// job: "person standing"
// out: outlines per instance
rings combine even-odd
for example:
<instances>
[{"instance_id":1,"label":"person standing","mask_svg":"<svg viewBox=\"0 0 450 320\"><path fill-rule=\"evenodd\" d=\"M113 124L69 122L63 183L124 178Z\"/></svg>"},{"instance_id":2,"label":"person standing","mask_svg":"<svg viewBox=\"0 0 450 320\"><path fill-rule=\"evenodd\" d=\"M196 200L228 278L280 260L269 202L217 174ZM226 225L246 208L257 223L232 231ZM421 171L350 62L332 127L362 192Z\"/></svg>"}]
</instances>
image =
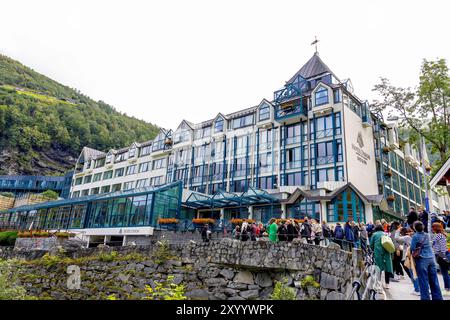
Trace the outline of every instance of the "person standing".
<instances>
[{"instance_id":1,"label":"person standing","mask_svg":"<svg viewBox=\"0 0 450 320\"><path fill-rule=\"evenodd\" d=\"M324 245L327 246L329 245L331 237L332 237L332 232L329 226L324 219L322 222L322 233L324 241Z\"/></svg>"},{"instance_id":2,"label":"person standing","mask_svg":"<svg viewBox=\"0 0 450 320\"><path fill-rule=\"evenodd\" d=\"M420 296L420 292L417 274L415 267L414 262L411 256L410 246L412 238L411 236L413 233L412 229L403 227L400 231L395 234L395 238L397 242L402 248L401 264L412 283L414 287L412 294Z\"/></svg>"},{"instance_id":3,"label":"person standing","mask_svg":"<svg viewBox=\"0 0 450 320\"><path fill-rule=\"evenodd\" d=\"M351 221L351 226L354 238L354 239L353 243L355 248L360 248L360 230L358 224L353 221Z\"/></svg>"},{"instance_id":4,"label":"person standing","mask_svg":"<svg viewBox=\"0 0 450 320\"><path fill-rule=\"evenodd\" d=\"M278 229L278 240L281 241L287 241L287 229L285 223L282 221L279 226Z\"/></svg>"},{"instance_id":5,"label":"person standing","mask_svg":"<svg viewBox=\"0 0 450 320\"><path fill-rule=\"evenodd\" d=\"M210 239L208 231L209 231L209 227L208 224L205 224L202 229L201 231L201 235L203 242L209 242Z\"/></svg>"},{"instance_id":6,"label":"person standing","mask_svg":"<svg viewBox=\"0 0 450 320\"><path fill-rule=\"evenodd\" d=\"M370 220L366 227L367 234L368 236L368 238L369 240L372 235L374 227L373 223Z\"/></svg>"},{"instance_id":7,"label":"person standing","mask_svg":"<svg viewBox=\"0 0 450 320\"><path fill-rule=\"evenodd\" d=\"M407 224L410 228L414 228L413 227L414 222L418 220L418 216L417 212L416 212L414 207L411 207L407 217Z\"/></svg>"},{"instance_id":8,"label":"person standing","mask_svg":"<svg viewBox=\"0 0 450 320\"><path fill-rule=\"evenodd\" d=\"M393 221L390 227L390 236L393 242L395 247L395 251L393 255L393 267L396 277L397 275L400 279L404 279L404 275L403 268L401 264L401 261L403 254L402 248L396 239L396 235L401 224L397 221ZM392 281L396 281L398 279L394 278L396 279Z\"/></svg>"},{"instance_id":9,"label":"person standing","mask_svg":"<svg viewBox=\"0 0 450 320\"><path fill-rule=\"evenodd\" d=\"M311 225L308 220L308 217L305 217L303 222L301 226L301 237L302 239L306 239L307 243L312 244L312 240L311 237L312 233L312 229Z\"/></svg>"},{"instance_id":10,"label":"person standing","mask_svg":"<svg viewBox=\"0 0 450 320\"><path fill-rule=\"evenodd\" d=\"M373 252L375 265L380 269L380 272L384 272L385 283L384 288L389 289L389 283L393 273L393 268L391 254L387 251L383 247L381 239L385 234L383 228L381 224L375 226L373 235L370 240L370 246Z\"/></svg>"},{"instance_id":11,"label":"person standing","mask_svg":"<svg viewBox=\"0 0 450 320\"><path fill-rule=\"evenodd\" d=\"M340 222L336 223L336 226L334 230L334 239L335 243L337 243L341 248L341 249L343 248L344 232L344 231L340 223L338 223Z\"/></svg>"},{"instance_id":12,"label":"person standing","mask_svg":"<svg viewBox=\"0 0 450 320\"><path fill-rule=\"evenodd\" d=\"M432 300L443 300L442 294L439 285L435 259L430 240L429 235L424 232L424 224L417 220L413 225L413 227L416 232L412 237L411 246L411 250L415 263L418 276L421 300L430 300L430 289Z\"/></svg>"},{"instance_id":13,"label":"person standing","mask_svg":"<svg viewBox=\"0 0 450 320\"><path fill-rule=\"evenodd\" d=\"M269 223L268 232L269 236L269 240L272 242L278 242L277 232L278 228L277 224L276 223L276 219L272 218Z\"/></svg>"},{"instance_id":14,"label":"person standing","mask_svg":"<svg viewBox=\"0 0 450 320\"><path fill-rule=\"evenodd\" d=\"M449 271L449 266L450 254L447 249L446 238L446 234L441 223L437 222L432 224L432 232L436 235L434 239L432 248L436 258L436 260L440 267L440 271L442 275L444 283L445 293L446 295L450 294L450 277L448 273Z\"/></svg>"},{"instance_id":15,"label":"person standing","mask_svg":"<svg viewBox=\"0 0 450 320\"><path fill-rule=\"evenodd\" d=\"M345 243L345 248L349 251L351 251L353 246L354 240L354 235L353 230L351 226L351 220L347 221L344 227Z\"/></svg>"},{"instance_id":16,"label":"person standing","mask_svg":"<svg viewBox=\"0 0 450 320\"><path fill-rule=\"evenodd\" d=\"M287 220L286 224L287 234L287 241L292 241L294 239L296 232L294 224L294 221L290 220Z\"/></svg>"},{"instance_id":17,"label":"person standing","mask_svg":"<svg viewBox=\"0 0 450 320\"><path fill-rule=\"evenodd\" d=\"M428 221L429 217L428 213L425 209L421 208L419 216L419 221L421 221L424 225L424 232L428 233Z\"/></svg>"},{"instance_id":18,"label":"person standing","mask_svg":"<svg viewBox=\"0 0 450 320\"><path fill-rule=\"evenodd\" d=\"M319 245L322 237L322 228L320 224L314 219L312 219L312 232L314 235L313 239L315 244L315 245Z\"/></svg>"},{"instance_id":19,"label":"person standing","mask_svg":"<svg viewBox=\"0 0 450 320\"><path fill-rule=\"evenodd\" d=\"M369 239L367 230L365 225L363 224L365 223L359 223L359 229L361 248L364 252L367 250L368 240Z\"/></svg>"}]
</instances>

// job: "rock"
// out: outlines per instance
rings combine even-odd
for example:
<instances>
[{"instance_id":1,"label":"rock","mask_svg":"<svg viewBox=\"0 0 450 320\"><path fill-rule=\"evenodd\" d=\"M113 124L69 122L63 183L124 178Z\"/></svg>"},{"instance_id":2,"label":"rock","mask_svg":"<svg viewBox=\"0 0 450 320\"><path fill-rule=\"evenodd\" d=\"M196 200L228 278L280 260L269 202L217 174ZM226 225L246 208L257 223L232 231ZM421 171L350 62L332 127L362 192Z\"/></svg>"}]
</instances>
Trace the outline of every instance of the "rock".
<instances>
[{"instance_id":1,"label":"rock","mask_svg":"<svg viewBox=\"0 0 450 320\"><path fill-rule=\"evenodd\" d=\"M267 287L263 289L260 293L260 294L259 298L264 300L268 300L273 291L273 287Z\"/></svg>"},{"instance_id":2,"label":"rock","mask_svg":"<svg viewBox=\"0 0 450 320\"><path fill-rule=\"evenodd\" d=\"M225 278L230 280L231 279L234 277L235 273L235 272L229 269L224 269L220 271L220 275L224 276Z\"/></svg>"},{"instance_id":3,"label":"rock","mask_svg":"<svg viewBox=\"0 0 450 320\"><path fill-rule=\"evenodd\" d=\"M173 283L177 285L181 283L181 281L182 283L184 278L183 274L178 274L174 276Z\"/></svg>"},{"instance_id":4,"label":"rock","mask_svg":"<svg viewBox=\"0 0 450 320\"><path fill-rule=\"evenodd\" d=\"M253 299L258 298L259 294L259 291L257 290L245 290L247 291L242 291L239 293L241 297L245 298L246 299Z\"/></svg>"},{"instance_id":5,"label":"rock","mask_svg":"<svg viewBox=\"0 0 450 320\"><path fill-rule=\"evenodd\" d=\"M227 284L227 280L223 278L210 278L212 279L207 279L205 282L206 285L211 287L212 286L223 286Z\"/></svg>"},{"instance_id":6,"label":"rock","mask_svg":"<svg viewBox=\"0 0 450 320\"><path fill-rule=\"evenodd\" d=\"M236 296L239 291L240 290L237 290L229 288L225 288L223 291L226 295L231 296Z\"/></svg>"},{"instance_id":7,"label":"rock","mask_svg":"<svg viewBox=\"0 0 450 320\"><path fill-rule=\"evenodd\" d=\"M297 288L301 288L301 281L294 281L294 287Z\"/></svg>"},{"instance_id":8,"label":"rock","mask_svg":"<svg viewBox=\"0 0 450 320\"><path fill-rule=\"evenodd\" d=\"M267 273L258 273L255 278L255 283L261 287L263 287L263 288L272 286L273 283L271 278L269 274Z\"/></svg>"},{"instance_id":9,"label":"rock","mask_svg":"<svg viewBox=\"0 0 450 320\"><path fill-rule=\"evenodd\" d=\"M337 250L341 250L341 247L336 243L332 242L326 247L329 249Z\"/></svg>"},{"instance_id":10,"label":"rock","mask_svg":"<svg viewBox=\"0 0 450 320\"><path fill-rule=\"evenodd\" d=\"M232 296L234 297L229 297L228 300L244 300L246 299L240 296Z\"/></svg>"},{"instance_id":11,"label":"rock","mask_svg":"<svg viewBox=\"0 0 450 320\"><path fill-rule=\"evenodd\" d=\"M342 293L336 291L332 291L328 293L326 297L326 300L345 300L345 295Z\"/></svg>"},{"instance_id":12,"label":"rock","mask_svg":"<svg viewBox=\"0 0 450 320\"><path fill-rule=\"evenodd\" d=\"M336 290L338 289L339 281L337 277L329 274L327 273L322 272L321 274L321 278L320 285L323 289L327 289Z\"/></svg>"},{"instance_id":13,"label":"rock","mask_svg":"<svg viewBox=\"0 0 450 320\"><path fill-rule=\"evenodd\" d=\"M228 288L236 289L240 290L247 289L247 285L246 284L231 282L228 284Z\"/></svg>"},{"instance_id":14,"label":"rock","mask_svg":"<svg viewBox=\"0 0 450 320\"><path fill-rule=\"evenodd\" d=\"M209 295L208 291L203 289L195 289L185 293L185 296L191 299L197 299L204 300L208 299Z\"/></svg>"},{"instance_id":15,"label":"rock","mask_svg":"<svg viewBox=\"0 0 450 320\"><path fill-rule=\"evenodd\" d=\"M249 285L254 284L253 278L253 274L251 272L247 271L239 271L234 278L233 281L238 283L251 284Z\"/></svg>"}]
</instances>

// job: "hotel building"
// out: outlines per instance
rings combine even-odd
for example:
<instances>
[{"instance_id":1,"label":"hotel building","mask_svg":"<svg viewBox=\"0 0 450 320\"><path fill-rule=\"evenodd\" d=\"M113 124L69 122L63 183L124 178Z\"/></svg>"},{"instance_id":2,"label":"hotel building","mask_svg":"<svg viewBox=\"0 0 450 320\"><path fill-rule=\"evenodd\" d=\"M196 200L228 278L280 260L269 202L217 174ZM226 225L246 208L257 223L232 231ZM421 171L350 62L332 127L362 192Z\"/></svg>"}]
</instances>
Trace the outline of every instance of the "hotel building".
<instances>
[{"instance_id":1,"label":"hotel building","mask_svg":"<svg viewBox=\"0 0 450 320\"><path fill-rule=\"evenodd\" d=\"M64 203L84 201L93 205L86 207L80 228L158 227L158 218L175 217L181 221L181 226L189 229L193 217L210 217L216 219L220 227L229 226L228 222L233 218L252 218L266 223L271 217L302 218L306 216L332 223L352 220L366 222L382 218L401 219L411 206L416 207L423 206L425 197L424 175L416 148L399 139L396 125L384 122L382 115L370 112L369 104L355 94L350 80L340 80L316 53L269 100L264 99L257 105L229 114L219 113L209 120L195 124L184 119L174 131L161 129L155 139L116 150L100 151L84 147L75 165L69 201ZM133 193L154 192L176 186L174 194L178 206L160 204L157 209L144 205L142 221L137 225L128 217L134 210ZM440 210L449 205L448 197L444 199L431 200L432 210ZM104 200L113 194L128 199L122 204ZM95 202L101 202L105 209L99 209Z\"/></svg>"}]
</instances>

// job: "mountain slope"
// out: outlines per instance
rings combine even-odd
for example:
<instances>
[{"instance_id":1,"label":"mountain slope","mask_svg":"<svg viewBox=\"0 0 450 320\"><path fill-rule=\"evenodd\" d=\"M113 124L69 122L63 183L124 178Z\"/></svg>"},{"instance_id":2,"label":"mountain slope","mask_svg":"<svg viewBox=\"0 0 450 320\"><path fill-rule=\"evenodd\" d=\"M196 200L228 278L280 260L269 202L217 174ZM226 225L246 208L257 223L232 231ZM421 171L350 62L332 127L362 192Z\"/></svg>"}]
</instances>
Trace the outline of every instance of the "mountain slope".
<instances>
[{"instance_id":1,"label":"mountain slope","mask_svg":"<svg viewBox=\"0 0 450 320\"><path fill-rule=\"evenodd\" d=\"M72 168L83 146L87 146L101 150L124 147L135 141L144 141L154 138L159 130L157 126L116 111L113 107L101 101L95 101L75 90L70 88L34 71L18 62L0 54L0 174L31 174L58 175Z\"/></svg>"}]
</instances>

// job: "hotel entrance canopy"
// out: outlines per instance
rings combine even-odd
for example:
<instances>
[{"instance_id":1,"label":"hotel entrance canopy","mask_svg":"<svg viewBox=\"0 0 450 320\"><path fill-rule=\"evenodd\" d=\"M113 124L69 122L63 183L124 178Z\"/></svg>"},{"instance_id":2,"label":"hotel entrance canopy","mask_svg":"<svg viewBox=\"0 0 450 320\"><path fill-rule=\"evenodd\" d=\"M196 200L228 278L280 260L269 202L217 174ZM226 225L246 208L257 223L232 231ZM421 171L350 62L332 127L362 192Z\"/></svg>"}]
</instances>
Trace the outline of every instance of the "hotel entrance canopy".
<instances>
[{"instance_id":1,"label":"hotel entrance canopy","mask_svg":"<svg viewBox=\"0 0 450 320\"><path fill-rule=\"evenodd\" d=\"M280 201L278 198L263 190L252 188L251 186L246 192L240 193L227 192L219 189L213 196L201 193L193 192L183 204L185 206L197 209L206 209L230 207L236 207L263 204L272 204Z\"/></svg>"}]
</instances>

